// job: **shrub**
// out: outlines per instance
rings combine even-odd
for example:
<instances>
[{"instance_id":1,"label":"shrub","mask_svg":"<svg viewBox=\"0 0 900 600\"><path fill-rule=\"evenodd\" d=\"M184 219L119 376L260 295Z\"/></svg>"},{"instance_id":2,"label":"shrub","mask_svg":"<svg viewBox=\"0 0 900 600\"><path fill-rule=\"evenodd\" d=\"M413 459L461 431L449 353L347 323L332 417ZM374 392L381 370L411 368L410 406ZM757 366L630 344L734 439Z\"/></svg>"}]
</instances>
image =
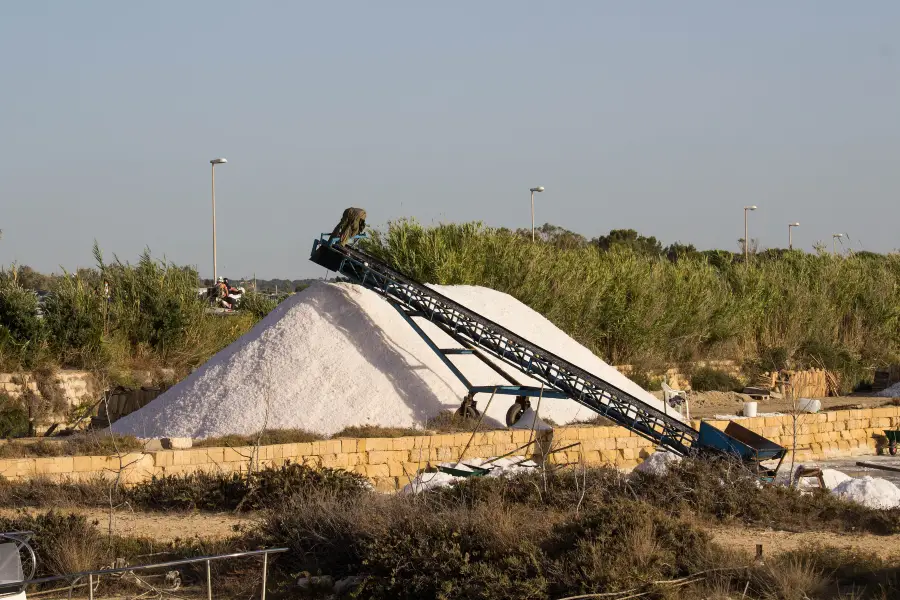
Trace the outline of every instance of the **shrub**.
<instances>
[{"instance_id":1,"label":"shrub","mask_svg":"<svg viewBox=\"0 0 900 600\"><path fill-rule=\"evenodd\" d=\"M735 377L727 372L707 367L701 367L694 371L690 376L691 386L693 390L698 392L717 391L723 392L734 391L738 391L742 389L741 382Z\"/></svg>"},{"instance_id":2,"label":"shrub","mask_svg":"<svg viewBox=\"0 0 900 600\"><path fill-rule=\"evenodd\" d=\"M386 427L370 425L364 425L360 426L349 426L331 436L334 438L392 438L421 435L424 431L411 428L393 427Z\"/></svg>"},{"instance_id":3,"label":"shrub","mask_svg":"<svg viewBox=\"0 0 900 600\"><path fill-rule=\"evenodd\" d=\"M30 423L28 413L21 401L12 399L5 393L0 393L0 437L5 439L17 437L22 437L28 435L30 428Z\"/></svg>"},{"instance_id":4,"label":"shrub","mask_svg":"<svg viewBox=\"0 0 900 600\"><path fill-rule=\"evenodd\" d=\"M0 458L48 457L59 456L109 456L131 452L137 452L143 450L143 445L136 437L94 432L78 433L68 437L43 439L33 442L10 441L0 446Z\"/></svg>"},{"instance_id":5,"label":"shrub","mask_svg":"<svg viewBox=\"0 0 900 600\"><path fill-rule=\"evenodd\" d=\"M321 440L323 436L300 429L268 429L257 435L241 435L235 434L198 440L193 443L193 447L229 447L252 446L257 444L264 445L299 443L306 443Z\"/></svg>"},{"instance_id":6,"label":"shrub","mask_svg":"<svg viewBox=\"0 0 900 600\"><path fill-rule=\"evenodd\" d=\"M278 301L256 292L247 292L241 299L239 307L241 311L244 311L250 314L256 319L262 319L278 306Z\"/></svg>"},{"instance_id":7,"label":"shrub","mask_svg":"<svg viewBox=\"0 0 900 600\"><path fill-rule=\"evenodd\" d=\"M341 470L326 468L313 468L302 464L288 463L280 467L267 467L247 475L198 472L192 474L155 477L150 481L139 483L126 491L127 498L136 505L155 510L233 510L237 509L252 510L283 503L298 494L319 491L332 493L339 497L350 497L366 493L370 488L368 481L361 475Z\"/></svg>"},{"instance_id":8,"label":"shrub","mask_svg":"<svg viewBox=\"0 0 900 600\"><path fill-rule=\"evenodd\" d=\"M52 294L48 297L44 311L46 324L52 348L56 351L62 363L69 365L90 368L100 361L106 309L101 290L92 286L80 276L67 274L56 280Z\"/></svg>"},{"instance_id":9,"label":"shrub","mask_svg":"<svg viewBox=\"0 0 900 600\"><path fill-rule=\"evenodd\" d=\"M14 272L2 271L0 275L0 352L15 364L31 367L38 363L43 351L46 338L46 332L43 321L38 314L38 298L34 292L19 285Z\"/></svg>"},{"instance_id":10,"label":"shrub","mask_svg":"<svg viewBox=\"0 0 900 600\"><path fill-rule=\"evenodd\" d=\"M686 253L674 261L618 247L600 253L588 244L559 246L551 242L534 242L509 230L485 228L479 224L443 224L428 228L411 221L398 221L364 241L367 251L408 275L428 283L482 285L507 293L539 312L610 363L623 364L658 358L673 363L717 356L756 356L758 349L783 348L789 359L802 358L804 345L830 343L870 363L900 359L900 336L896 335L900 314L900 298L895 291L900 283L900 254L861 258L854 255L841 260L796 252L767 257L744 264L728 252Z\"/></svg>"}]
</instances>

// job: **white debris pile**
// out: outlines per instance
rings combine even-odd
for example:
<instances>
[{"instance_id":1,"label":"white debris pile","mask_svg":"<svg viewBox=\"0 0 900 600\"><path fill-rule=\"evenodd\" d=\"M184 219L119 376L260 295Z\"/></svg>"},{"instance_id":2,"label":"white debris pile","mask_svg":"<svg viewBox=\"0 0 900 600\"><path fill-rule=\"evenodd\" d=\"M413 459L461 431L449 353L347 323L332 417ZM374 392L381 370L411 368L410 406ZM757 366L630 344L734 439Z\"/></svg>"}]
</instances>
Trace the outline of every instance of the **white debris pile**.
<instances>
[{"instance_id":1,"label":"white debris pile","mask_svg":"<svg viewBox=\"0 0 900 600\"><path fill-rule=\"evenodd\" d=\"M665 451L657 451L652 454L646 459L637 465L634 470L639 472L652 474L658 476L664 476L668 473L669 465L676 464L681 461L681 457L673 453Z\"/></svg>"},{"instance_id":2,"label":"white debris pile","mask_svg":"<svg viewBox=\"0 0 900 600\"><path fill-rule=\"evenodd\" d=\"M891 398L900 397L900 382L899 382L875 394L876 396L880 397L884 397Z\"/></svg>"},{"instance_id":3,"label":"white debris pile","mask_svg":"<svg viewBox=\"0 0 900 600\"><path fill-rule=\"evenodd\" d=\"M884 479L865 476L860 478L854 478L841 482L834 488L833 492L847 499L875 509L884 509L900 507L900 488Z\"/></svg>"},{"instance_id":4,"label":"white debris pile","mask_svg":"<svg viewBox=\"0 0 900 600\"><path fill-rule=\"evenodd\" d=\"M300 428L327 436L350 426L416 427L445 410L457 410L467 390L401 315L377 294L358 285L319 283L289 298L251 330L175 386L143 408L113 423L111 430L143 438L188 437L199 439L230 434L251 434L262 429ZM662 411L663 403L612 368L532 309L503 293L482 287L456 286L435 289L528 340L594 374ZM571 400L542 398L539 415L561 425L590 418L595 413ZM494 370L473 355L455 355L450 358L474 385L507 385ZM503 426L513 397L497 394L485 414L485 426ZM426 320L419 323L440 348L453 348L459 345ZM539 386L538 382L516 372L522 385ZM477 395L478 409L486 409L489 394Z\"/></svg>"},{"instance_id":5,"label":"white debris pile","mask_svg":"<svg viewBox=\"0 0 900 600\"><path fill-rule=\"evenodd\" d=\"M840 484L853 478L840 471L834 469L825 468L821 469L823 481L826 489L833 490ZM816 465L798 465L795 469L795 480L797 480L797 486L801 489L814 489L820 486L814 479L807 477L797 479L796 474L803 469L809 467L813 467ZM789 471L783 479L779 476L779 483L785 485L789 485Z\"/></svg>"},{"instance_id":6,"label":"white debris pile","mask_svg":"<svg viewBox=\"0 0 900 600\"><path fill-rule=\"evenodd\" d=\"M482 476L489 477L508 477L524 473L534 472L538 465L534 462L521 456L511 456L511 457L483 459L465 459L458 463L442 463L441 466L448 467L461 471L473 472L473 467L482 467L490 470ZM426 472L420 473L401 490L400 494L415 494L441 487L447 487L468 478L463 476L457 476L449 473L439 471L430 473Z\"/></svg>"}]
</instances>

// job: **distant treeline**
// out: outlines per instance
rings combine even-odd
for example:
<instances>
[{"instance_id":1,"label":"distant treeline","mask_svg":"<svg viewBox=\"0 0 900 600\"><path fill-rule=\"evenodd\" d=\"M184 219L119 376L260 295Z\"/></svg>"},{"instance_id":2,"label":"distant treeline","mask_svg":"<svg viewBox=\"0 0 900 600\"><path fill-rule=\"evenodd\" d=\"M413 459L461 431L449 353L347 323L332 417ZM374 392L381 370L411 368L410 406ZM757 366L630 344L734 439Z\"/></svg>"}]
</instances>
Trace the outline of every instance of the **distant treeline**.
<instances>
[{"instance_id":1,"label":"distant treeline","mask_svg":"<svg viewBox=\"0 0 900 600\"><path fill-rule=\"evenodd\" d=\"M739 358L766 370L791 366L828 368L841 376L840 386L846 390L867 378L868 368L900 360L900 254L853 253L836 257L823 250L812 254L796 250L755 251L745 264L742 253L721 250L701 252L689 245L675 244L665 247L656 239L642 236L631 230L619 230L592 240L549 224L541 228L538 242L531 242L531 231L488 228L476 223L424 227L412 221L399 221L376 233L366 242L368 250L407 275L428 283L482 285L510 294L542 314L607 361L652 366L713 358Z\"/></svg>"}]
</instances>

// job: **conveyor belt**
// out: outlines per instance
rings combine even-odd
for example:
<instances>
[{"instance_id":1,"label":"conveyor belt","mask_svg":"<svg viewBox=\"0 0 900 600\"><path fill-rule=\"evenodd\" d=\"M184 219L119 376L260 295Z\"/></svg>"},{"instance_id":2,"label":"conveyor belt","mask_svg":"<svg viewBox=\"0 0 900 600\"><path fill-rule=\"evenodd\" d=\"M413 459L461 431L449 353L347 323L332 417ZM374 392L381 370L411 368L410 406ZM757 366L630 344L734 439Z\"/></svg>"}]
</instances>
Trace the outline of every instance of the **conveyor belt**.
<instances>
[{"instance_id":1,"label":"conveyor belt","mask_svg":"<svg viewBox=\"0 0 900 600\"><path fill-rule=\"evenodd\" d=\"M561 391L568 397L601 415L671 451L684 455L697 447L700 433L674 415L669 415L629 394L599 377L588 372L523 338L428 287L409 278L369 255L352 247L329 244L328 235L314 242L311 260L360 284L401 305L409 315L425 318L450 335L467 340L489 355L499 358L531 377Z\"/></svg>"}]
</instances>

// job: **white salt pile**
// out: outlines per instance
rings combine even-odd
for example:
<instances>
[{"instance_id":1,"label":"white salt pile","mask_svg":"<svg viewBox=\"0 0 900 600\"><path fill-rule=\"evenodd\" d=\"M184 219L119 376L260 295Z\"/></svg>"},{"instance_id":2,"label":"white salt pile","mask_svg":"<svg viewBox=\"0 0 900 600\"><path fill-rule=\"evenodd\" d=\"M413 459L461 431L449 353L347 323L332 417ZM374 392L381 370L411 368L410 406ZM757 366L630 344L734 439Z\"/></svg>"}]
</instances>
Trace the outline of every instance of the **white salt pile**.
<instances>
[{"instance_id":1,"label":"white salt pile","mask_svg":"<svg viewBox=\"0 0 900 600\"><path fill-rule=\"evenodd\" d=\"M866 477L849 479L840 483L832 491L845 498L871 508L884 509L900 507L900 488L885 479L864 476Z\"/></svg>"},{"instance_id":2,"label":"white salt pile","mask_svg":"<svg viewBox=\"0 0 900 600\"><path fill-rule=\"evenodd\" d=\"M827 469L822 469L822 474L825 487L829 490L833 490L841 484L852 479L853 478L840 471L825 468Z\"/></svg>"},{"instance_id":3,"label":"white salt pile","mask_svg":"<svg viewBox=\"0 0 900 600\"><path fill-rule=\"evenodd\" d=\"M517 422L511 427L514 429L519 429L539 431L549 431L553 428L540 418L532 407L528 407L522 414Z\"/></svg>"},{"instance_id":4,"label":"white salt pile","mask_svg":"<svg viewBox=\"0 0 900 600\"><path fill-rule=\"evenodd\" d=\"M900 382L899 382L875 394L876 396L881 397L885 397L889 398L900 397Z\"/></svg>"},{"instance_id":5,"label":"white salt pile","mask_svg":"<svg viewBox=\"0 0 900 600\"><path fill-rule=\"evenodd\" d=\"M357 285L319 283L288 299L249 332L147 406L113 423L111 430L143 438L180 437L203 438L231 434L251 434L261 429L298 428L330 435L349 426L372 425L399 427L416 427L443 411L457 409L467 390L389 303L373 292ZM663 411L663 403L616 371L539 314L506 294L478 286L436 287L443 294ZM561 425L590 418L594 412L570 400L543 398L539 415ZM473 355L458 355L451 358L474 385L507 385L494 370ZM496 395L487 409L489 395L481 394L476 399L488 426L503 426L513 396ZM440 348L458 347L457 343L422 319L420 324ZM523 385L540 385L505 365Z\"/></svg>"},{"instance_id":6,"label":"white salt pile","mask_svg":"<svg viewBox=\"0 0 900 600\"><path fill-rule=\"evenodd\" d=\"M453 468L462 471L474 471L470 467L478 467L483 466L490 469L484 476L489 477L508 477L523 473L533 472L538 465L532 461L520 456L513 456L497 459L465 459L459 463L442 463L441 466ZM420 473L405 486L401 489L400 494L416 494L432 489L449 486L466 479L466 477L452 475L448 473L438 471L433 473Z\"/></svg>"},{"instance_id":7,"label":"white salt pile","mask_svg":"<svg viewBox=\"0 0 900 600\"><path fill-rule=\"evenodd\" d=\"M640 472L647 473L659 476L665 476L668 472L669 464L675 464L681 461L681 457L673 453L665 451L657 451L652 454L646 459L637 465L634 470Z\"/></svg>"}]
</instances>

